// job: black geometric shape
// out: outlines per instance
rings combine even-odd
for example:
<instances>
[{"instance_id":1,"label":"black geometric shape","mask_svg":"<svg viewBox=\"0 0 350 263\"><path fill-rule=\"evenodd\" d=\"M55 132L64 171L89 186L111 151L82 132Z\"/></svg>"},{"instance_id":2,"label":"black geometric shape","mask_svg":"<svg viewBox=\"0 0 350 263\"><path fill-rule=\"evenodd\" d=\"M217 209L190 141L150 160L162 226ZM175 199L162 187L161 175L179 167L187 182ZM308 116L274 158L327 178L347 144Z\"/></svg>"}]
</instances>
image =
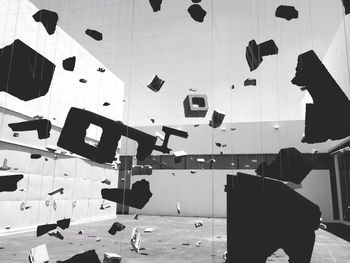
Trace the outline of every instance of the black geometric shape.
<instances>
[{"instance_id":1,"label":"black geometric shape","mask_svg":"<svg viewBox=\"0 0 350 263\"><path fill-rule=\"evenodd\" d=\"M155 92L158 92L161 88L165 82L165 81L161 79L156 75L152 81L148 86L147 84L147 87Z\"/></svg>"},{"instance_id":2,"label":"black geometric shape","mask_svg":"<svg viewBox=\"0 0 350 263\"><path fill-rule=\"evenodd\" d=\"M64 219L60 220L57 221L57 226L64 230L68 228L69 228L71 219L69 217L68 219Z\"/></svg>"},{"instance_id":3,"label":"black geometric shape","mask_svg":"<svg viewBox=\"0 0 350 263\"><path fill-rule=\"evenodd\" d=\"M111 181L107 179L103 179L105 180L101 181L101 183L109 185L111 184Z\"/></svg>"},{"instance_id":4,"label":"black geometric shape","mask_svg":"<svg viewBox=\"0 0 350 263\"><path fill-rule=\"evenodd\" d=\"M157 12L161 10L161 8L162 0L149 0L150 4L152 8L153 12Z\"/></svg>"},{"instance_id":5,"label":"black geometric shape","mask_svg":"<svg viewBox=\"0 0 350 263\"><path fill-rule=\"evenodd\" d=\"M163 143L161 146L155 145L153 149L161 152L164 153L170 153L171 149L168 148L168 144L170 136L173 135L183 138L188 138L188 133L184 131L179 130L172 128L164 126L163 125L162 130L165 134L164 138Z\"/></svg>"},{"instance_id":6,"label":"black geometric shape","mask_svg":"<svg viewBox=\"0 0 350 263\"><path fill-rule=\"evenodd\" d=\"M350 1L348 0L342 0L343 5L345 10L345 15L349 14L350 12Z\"/></svg>"},{"instance_id":7,"label":"black geometric shape","mask_svg":"<svg viewBox=\"0 0 350 263\"><path fill-rule=\"evenodd\" d=\"M35 120L17 123L12 123L7 125L15 132L22 131L31 131L36 130L38 134L38 138L41 139L46 139L50 137L50 133L51 129L52 126L50 121L46 119L42 119L38 120Z\"/></svg>"},{"instance_id":8,"label":"black geometric shape","mask_svg":"<svg viewBox=\"0 0 350 263\"><path fill-rule=\"evenodd\" d=\"M278 54L278 48L273 40L270 40L262 43L258 45L257 44L255 40L251 40L248 45L246 49L246 59L250 68L250 71L256 70L263 60L263 56L273 55Z\"/></svg>"},{"instance_id":9,"label":"black geometric shape","mask_svg":"<svg viewBox=\"0 0 350 263\"><path fill-rule=\"evenodd\" d=\"M41 10L40 10L32 16L33 18L36 22L41 22L45 28L48 34L51 35L55 32L57 23L58 21L58 14L55 12L43 9Z\"/></svg>"},{"instance_id":10,"label":"black geometric shape","mask_svg":"<svg viewBox=\"0 0 350 263\"><path fill-rule=\"evenodd\" d=\"M57 263L101 263L97 254L95 250L90 250L83 253L79 254L78 254L67 260L61 261L57 261Z\"/></svg>"},{"instance_id":11,"label":"black geometric shape","mask_svg":"<svg viewBox=\"0 0 350 263\"><path fill-rule=\"evenodd\" d=\"M0 176L0 192L12 192L17 190L17 185L18 181L22 180L25 177L21 174L15 174L17 175L12 175Z\"/></svg>"},{"instance_id":12,"label":"black geometric shape","mask_svg":"<svg viewBox=\"0 0 350 263\"><path fill-rule=\"evenodd\" d=\"M59 193L62 195L64 192L64 188L60 187L62 188L59 188L47 194L51 196L56 194Z\"/></svg>"},{"instance_id":13,"label":"black geometric shape","mask_svg":"<svg viewBox=\"0 0 350 263\"><path fill-rule=\"evenodd\" d=\"M300 153L297 149L293 148L285 148L281 149L275 159L269 164L263 162L257 167L256 172L259 175L279 180L291 182L295 184L300 184L306 177L314 167L314 163L312 159Z\"/></svg>"},{"instance_id":14,"label":"black geometric shape","mask_svg":"<svg viewBox=\"0 0 350 263\"><path fill-rule=\"evenodd\" d=\"M192 3L200 3L202 1L200 0L192 0Z\"/></svg>"},{"instance_id":15,"label":"black geometric shape","mask_svg":"<svg viewBox=\"0 0 350 263\"><path fill-rule=\"evenodd\" d=\"M135 182L132 186L132 189L101 189L102 198L110 201L140 209L142 209L148 202L152 195L150 191L149 182L143 179L143 180Z\"/></svg>"},{"instance_id":16,"label":"black geometric shape","mask_svg":"<svg viewBox=\"0 0 350 263\"><path fill-rule=\"evenodd\" d=\"M106 71L104 68L98 68L97 71L103 73Z\"/></svg>"},{"instance_id":17,"label":"black geometric shape","mask_svg":"<svg viewBox=\"0 0 350 263\"><path fill-rule=\"evenodd\" d=\"M276 10L275 15L276 17L283 18L289 21L289 20L298 18L298 12L295 8L294 6L290 6L280 5Z\"/></svg>"},{"instance_id":18,"label":"black geometric shape","mask_svg":"<svg viewBox=\"0 0 350 263\"><path fill-rule=\"evenodd\" d=\"M306 104L305 129L305 136L302 141L308 143L318 143L327 141L328 139L337 140L342 139L350 135L350 123L343 120L337 116L345 115L350 113L350 103L347 97L329 72L316 55L312 50L300 55L299 54L295 77L291 80L293 84L301 87L302 90L307 90L310 94L313 100L313 104Z\"/></svg>"},{"instance_id":19,"label":"black geometric shape","mask_svg":"<svg viewBox=\"0 0 350 263\"><path fill-rule=\"evenodd\" d=\"M53 236L61 240L65 239L64 238L64 236L58 231L56 232L48 233L49 236Z\"/></svg>"},{"instance_id":20,"label":"black geometric shape","mask_svg":"<svg viewBox=\"0 0 350 263\"><path fill-rule=\"evenodd\" d=\"M314 231L319 228L321 212L319 207L292 189L281 182L266 178L240 173L235 176L231 175L227 175L227 184L225 188L227 195L227 262L266 262L267 258L274 252L281 247L289 257L290 262L310 262L315 239L315 235ZM247 251L254 251L254 253L247 253Z\"/></svg>"},{"instance_id":21,"label":"black geometric shape","mask_svg":"<svg viewBox=\"0 0 350 263\"><path fill-rule=\"evenodd\" d=\"M112 163L114 159L118 143L122 135L134 140L138 143L137 154L136 156L139 161L143 160L152 153L157 138L148 134L125 125L119 121L114 121L94 113L76 108L71 108L68 114L63 128L60 135L57 145L62 148L80 155L93 161L100 163ZM86 131L90 124L93 124L102 128L103 131L97 147L91 146L85 142Z\"/></svg>"},{"instance_id":22,"label":"black geometric shape","mask_svg":"<svg viewBox=\"0 0 350 263\"><path fill-rule=\"evenodd\" d=\"M105 102L104 101L103 106L109 106L111 104L107 102Z\"/></svg>"},{"instance_id":23,"label":"black geometric shape","mask_svg":"<svg viewBox=\"0 0 350 263\"><path fill-rule=\"evenodd\" d=\"M208 103L207 96L203 94L197 95L192 95L192 94L187 96L183 102L184 111L185 117L205 117L209 108Z\"/></svg>"},{"instance_id":24,"label":"black geometric shape","mask_svg":"<svg viewBox=\"0 0 350 263\"><path fill-rule=\"evenodd\" d=\"M74 71L76 61L76 57L74 56L72 57L70 57L64 60L63 59L62 65L65 70L70 71Z\"/></svg>"},{"instance_id":25,"label":"black geometric shape","mask_svg":"<svg viewBox=\"0 0 350 263\"><path fill-rule=\"evenodd\" d=\"M79 79L79 82L83 83L87 83L87 80L82 78L83 79Z\"/></svg>"},{"instance_id":26,"label":"black geometric shape","mask_svg":"<svg viewBox=\"0 0 350 263\"><path fill-rule=\"evenodd\" d=\"M187 10L191 17L197 22L203 22L205 17L207 13L199 4L193 4Z\"/></svg>"},{"instance_id":27,"label":"black geometric shape","mask_svg":"<svg viewBox=\"0 0 350 263\"><path fill-rule=\"evenodd\" d=\"M256 79L253 79L249 78L244 81L244 86L256 86L257 82Z\"/></svg>"},{"instance_id":28,"label":"black geometric shape","mask_svg":"<svg viewBox=\"0 0 350 263\"><path fill-rule=\"evenodd\" d=\"M31 154L30 157L32 159L40 159L42 156L43 155L37 154Z\"/></svg>"},{"instance_id":29,"label":"black geometric shape","mask_svg":"<svg viewBox=\"0 0 350 263\"><path fill-rule=\"evenodd\" d=\"M57 225L55 224L48 224L44 225L41 225L37 227L37 231L36 233L37 237L41 236L57 228Z\"/></svg>"},{"instance_id":30,"label":"black geometric shape","mask_svg":"<svg viewBox=\"0 0 350 263\"><path fill-rule=\"evenodd\" d=\"M22 100L27 101L46 95L49 89L55 69L55 65L44 57L18 39L16 39L12 44L1 49L0 50L0 90L8 93Z\"/></svg>"},{"instance_id":31,"label":"black geometric shape","mask_svg":"<svg viewBox=\"0 0 350 263\"><path fill-rule=\"evenodd\" d=\"M131 174L132 176L141 175L152 175L152 166L148 165L136 165L134 166L133 166L131 170Z\"/></svg>"},{"instance_id":32,"label":"black geometric shape","mask_svg":"<svg viewBox=\"0 0 350 263\"><path fill-rule=\"evenodd\" d=\"M152 118L150 119L153 124L155 123L155 119Z\"/></svg>"},{"instance_id":33,"label":"black geometric shape","mask_svg":"<svg viewBox=\"0 0 350 263\"><path fill-rule=\"evenodd\" d=\"M101 41L103 38L102 32L101 34L99 31L98 31L90 29L87 29L85 32L86 34L92 38L97 41Z\"/></svg>"},{"instance_id":34,"label":"black geometric shape","mask_svg":"<svg viewBox=\"0 0 350 263\"><path fill-rule=\"evenodd\" d=\"M108 231L109 234L114 235L117 233L115 232L119 232L125 229L125 225L122 224L118 222L115 222Z\"/></svg>"},{"instance_id":35,"label":"black geometric shape","mask_svg":"<svg viewBox=\"0 0 350 263\"><path fill-rule=\"evenodd\" d=\"M220 127L224 119L225 116L226 115L215 110L214 111L212 117L209 123L209 126L213 128L216 128Z\"/></svg>"}]
</instances>

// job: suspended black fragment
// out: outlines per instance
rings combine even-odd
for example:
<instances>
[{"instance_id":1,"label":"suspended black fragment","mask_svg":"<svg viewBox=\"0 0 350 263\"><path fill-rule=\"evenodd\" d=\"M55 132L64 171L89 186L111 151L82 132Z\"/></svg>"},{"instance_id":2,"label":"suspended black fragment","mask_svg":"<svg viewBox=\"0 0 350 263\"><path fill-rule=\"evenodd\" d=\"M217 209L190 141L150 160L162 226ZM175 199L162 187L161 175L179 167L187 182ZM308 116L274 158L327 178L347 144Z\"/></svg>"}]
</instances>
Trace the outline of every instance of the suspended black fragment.
<instances>
[{"instance_id":1,"label":"suspended black fragment","mask_svg":"<svg viewBox=\"0 0 350 263\"><path fill-rule=\"evenodd\" d=\"M32 159L40 159L42 156L43 155L37 154L31 154L30 157Z\"/></svg>"},{"instance_id":2,"label":"suspended black fragment","mask_svg":"<svg viewBox=\"0 0 350 263\"><path fill-rule=\"evenodd\" d=\"M103 73L106 71L104 68L98 68L97 71Z\"/></svg>"},{"instance_id":3,"label":"suspended black fragment","mask_svg":"<svg viewBox=\"0 0 350 263\"><path fill-rule=\"evenodd\" d=\"M161 10L161 8L162 0L149 0L151 6L153 10L153 12L157 12Z\"/></svg>"},{"instance_id":4,"label":"suspended black fragment","mask_svg":"<svg viewBox=\"0 0 350 263\"><path fill-rule=\"evenodd\" d=\"M52 126L50 121L46 119L42 119L38 120L35 120L17 123L11 123L7 125L15 132L24 131L31 131L36 130L38 134L38 138L41 139L46 139L50 137L50 133L51 129Z\"/></svg>"},{"instance_id":5,"label":"suspended black fragment","mask_svg":"<svg viewBox=\"0 0 350 263\"><path fill-rule=\"evenodd\" d=\"M227 194L227 262L266 262L268 257L277 250L282 248L289 257L289 262L310 262L315 240L315 231L319 228L321 212L319 207L283 183L275 180L241 173L237 173L237 175L228 175L225 190ZM254 253L247 253L247 251L254 251Z\"/></svg>"},{"instance_id":6,"label":"suspended black fragment","mask_svg":"<svg viewBox=\"0 0 350 263\"><path fill-rule=\"evenodd\" d=\"M57 263L95 263L101 263L97 254L95 250L91 250L84 252L85 253L78 254L67 260L61 261L57 261Z\"/></svg>"},{"instance_id":7,"label":"suspended black fragment","mask_svg":"<svg viewBox=\"0 0 350 263\"><path fill-rule=\"evenodd\" d=\"M74 56L72 57L70 57L64 60L63 59L62 65L65 70L70 71L74 71L76 61L76 57Z\"/></svg>"},{"instance_id":8,"label":"suspended black fragment","mask_svg":"<svg viewBox=\"0 0 350 263\"><path fill-rule=\"evenodd\" d=\"M342 0L343 5L345 10L345 15L349 14L350 12L350 1L348 0Z\"/></svg>"},{"instance_id":9,"label":"suspended black fragment","mask_svg":"<svg viewBox=\"0 0 350 263\"><path fill-rule=\"evenodd\" d=\"M278 54L278 48L273 40L270 40L262 43L258 45L257 44L255 40L251 40L248 45L246 49L246 59L250 68L251 71L255 70L260 65L263 60L263 56L266 56Z\"/></svg>"},{"instance_id":10,"label":"suspended black fragment","mask_svg":"<svg viewBox=\"0 0 350 263\"><path fill-rule=\"evenodd\" d=\"M36 233L37 237L41 236L57 228L57 225L55 224L48 224L44 225L41 225L37 227L37 231Z\"/></svg>"},{"instance_id":11,"label":"suspended black fragment","mask_svg":"<svg viewBox=\"0 0 350 263\"><path fill-rule=\"evenodd\" d=\"M256 79L253 79L249 78L244 81L244 86L256 86L257 82Z\"/></svg>"},{"instance_id":12,"label":"suspended black fragment","mask_svg":"<svg viewBox=\"0 0 350 263\"><path fill-rule=\"evenodd\" d=\"M87 83L87 80L83 78L82 78L78 80L80 81L79 82L83 83Z\"/></svg>"},{"instance_id":13,"label":"suspended black fragment","mask_svg":"<svg viewBox=\"0 0 350 263\"><path fill-rule=\"evenodd\" d=\"M148 86L147 84L147 87L155 92L158 92L161 88L165 82L165 81L161 79L156 75L152 81Z\"/></svg>"},{"instance_id":14,"label":"suspended black fragment","mask_svg":"<svg viewBox=\"0 0 350 263\"><path fill-rule=\"evenodd\" d=\"M107 102L105 102L104 101L103 106L109 106L111 104Z\"/></svg>"},{"instance_id":15,"label":"suspended black fragment","mask_svg":"<svg viewBox=\"0 0 350 263\"><path fill-rule=\"evenodd\" d=\"M48 233L49 236L53 236L61 240L65 239L64 238L64 236L58 231L56 232Z\"/></svg>"},{"instance_id":16,"label":"suspended black fragment","mask_svg":"<svg viewBox=\"0 0 350 263\"><path fill-rule=\"evenodd\" d=\"M190 94L189 96L188 94L183 102L183 104L185 117L205 117L209 108L207 96L204 94Z\"/></svg>"},{"instance_id":17,"label":"suspended black fragment","mask_svg":"<svg viewBox=\"0 0 350 263\"><path fill-rule=\"evenodd\" d=\"M33 19L37 22L41 22L45 28L48 34L51 35L55 32L57 23L58 21L58 14L55 12L43 9L41 10L40 10L33 15Z\"/></svg>"},{"instance_id":18,"label":"suspended black fragment","mask_svg":"<svg viewBox=\"0 0 350 263\"><path fill-rule=\"evenodd\" d=\"M313 159L308 156L302 154L295 148L285 148L281 149L275 159L269 165L265 162L262 163L257 167L256 172L259 175L279 180L291 182L295 184L299 184L303 181L313 168L314 164Z\"/></svg>"},{"instance_id":19,"label":"suspended black fragment","mask_svg":"<svg viewBox=\"0 0 350 263\"><path fill-rule=\"evenodd\" d=\"M295 8L294 6L290 6L280 5L276 10L275 15L276 17L283 18L289 21L289 20L298 18L298 12Z\"/></svg>"},{"instance_id":20,"label":"suspended black fragment","mask_svg":"<svg viewBox=\"0 0 350 263\"><path fill-rule=\"evenodd\" d=\"M197 22L203 22L205 17L207 13L199 4L193 4L188 8L188 12L193 19Z\"/></svg>"},{"instance_id":21,"label":"suspended black fragment","mask_svg":"<svg viewBox=\"0 0 350 263\"><path fill-rule=\"evenodd\" d=\"M300 55L299 54L295 77L291 80L293 84L301 87L302 90L307 90L313 99L313 104L306 104L305 129L305 136L302 140L302 142L311 143L319 143L327 141L328 139L335 140L342 139L350 135L350 123L338 117L341 116L346 116L350 114L350 104L348 98L322 63L317 56L312 50Z\"/></svg>"},{"instance_id":22,"label":"suspended black fragment","mask_svg":"<svg viewBox=\"0 0 350 263\"><path fill-rule=\"evenodd\" d=\"M146 205L152 196L152 194L150 191L149 182L143 179L143 180L135 182L132 186L132 189L106 189L106 188L101 190L102 198L111 201L129 206L136 208L141 209Z\"/></svg>"},{"instance_id":23,"label":"suspended black fragment","mask_svg":"<svg viewBox=\"0 0 350 263\"><path fill-rule=\"evenodd\" d=\"M220 127L224 119L225 116L226 115L215 110L213 113L212 117L209 123L209 126L213 128L217 128Z\"/></svg>"},{"instance_id":24,"label":"suspended black fragment","mask_svg":"<svg viewBox=\"0 0 350 263\"><path fill-rule=\"evenodd\" d=\"M101 181L101 183L109 185L111 184L111 181L107 179L103 179L105 180Z\"/></svg>"},{"instance_id":25,"label":"suspended black fragment","mask_svg":"<svg viewBox=\"0 0 350 263\"><path fill-rule=\"evenodd\" d=\"M101 34L99 31L98 31L90 29L87 29L85 32L86 34L92 38L97 41L101 41L103 38L102 32Z\"/></svg>"},{"instance_id":26,"label":"suspended black fragment","mask_svg":"<svg viewBox=\"0 0 350 263\"><path fill-rule=\"evenodd\" d=\"M68 228L69 228L71 219L69 217L68 219L64 219L60 220L57 221L57 226L64 230Z\"/></svg>"},{"instance_id":27,"label":"suspended black fragment","mask_svg":"<svg viewBox=\"0 0 350 263\"><path fill-rule=\"evenodd\" d=\"M55 68L55 65L43 56L25 44L20 40L16 39L12 44L0 49L0 90L8 93L23 101L27 101L38 98L47 94L52 80Z\"/></svg>"},{"instance_id":28,"label":"suspended black fragment","mask_svg":"<svg viewBox=\"0 0 350 263\"><path fill-rule=\"evenodd\" d=\"M141 162L145 159L155 150L165 153L170 153L171 149L168 148L168 143L170 135L187 138L189 133L164 126L162 129L165 134L163 144L161 145L156 145L157 137L148 134L128 126L119 121L114 121L94 113L76 108L71 108L68 114L63 128L60 135L57 145L69 151L73 152L98 163L113 163L118 143L122 135L135 141L138 143L136 158ZM85 140L86 131L91 124L101 127L103 131L99 142L96 147L86 143Z\"/></svg>"},{"instance_id":29,"label":"suspended black fragment","mask_svg":"<svg viewBox=\"0 0 350 263\"><path fill-rule=\"evenodd\" d=\"M60 187L62 188L59 188L47 194L51 196L56 194L59 193L62 195L64 192L64 188Z\"/></svg>"},{"instance_id":30,"label":"suspended black fragment","mask_svg":"<svg viewBox=\"0 0 350 263\"><path fill-rule=\"evenodd\" d=\"M0 176L0 192L12 192L17 190L17 183L25 177L21 174L16 174L14 175L10 175Z\"/></svg>"},{"instance_id":31,"label":"suspended black fragment","mask_svg":"<svg viewBox=\"0 0 350 263\"><path fill-rule=\"evenodd\" d=\"M118 222L115 222L108 231L109 234L114 235L118 232L119 232L125 229L125 225L122 224Z\"/></svg>"}]
</instances>

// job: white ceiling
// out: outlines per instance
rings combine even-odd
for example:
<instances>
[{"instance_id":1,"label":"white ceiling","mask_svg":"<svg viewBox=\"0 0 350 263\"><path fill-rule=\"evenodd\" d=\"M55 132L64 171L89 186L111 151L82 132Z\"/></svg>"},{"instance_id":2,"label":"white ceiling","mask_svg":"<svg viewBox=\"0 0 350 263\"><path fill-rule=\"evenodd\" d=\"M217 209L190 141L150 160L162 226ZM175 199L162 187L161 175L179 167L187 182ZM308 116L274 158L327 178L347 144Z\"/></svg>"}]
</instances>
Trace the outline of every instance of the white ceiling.
<instances>
[{"instance_id":1,"label":"white ceiling","mask_svg":"<svg viewBox=\"0 0 350 263\"><path fill-rule=\"evenodd\" d=\"M290 83L293 76L298 54L313 48L322 59L331 41L343 18L343 8L340 0L292 0L288 1L266 0L202 0L201 5L208 13L203 23L196 23L187 12L187 8L192 4L190 0L163 0L161 12L154 13L147 0L31 0L37 7L56 11L59 15L59 26L75 39L109 69L124 81L126 85L125 122L131 125L151 125L150 118L154 118L157 124L173 124L201 122L207 122L213 110L217 109L227 114L225 121L240 122L244 121L302 119L300 101L304 93ZM250 73L245 57L245 49L250 39L255 39L259 43L273 38L279 48L279 55L267 57L256 71ZM209 96L210 110L205 119L184 119L182 101L189 92L189 87ZM296 6L299 11L299 20L288 21L275 17L274 13L279 4L288 4ZM146 87L156 74L166 81L159 93L154 93ZM97 42L85 35L86 28L95 29L103 33L104 41ZM247 77L257 78L258 87L244 87L243 82ZM232 83L236 86L235 90L230 89Z\"/></svg>"}]
</instances>

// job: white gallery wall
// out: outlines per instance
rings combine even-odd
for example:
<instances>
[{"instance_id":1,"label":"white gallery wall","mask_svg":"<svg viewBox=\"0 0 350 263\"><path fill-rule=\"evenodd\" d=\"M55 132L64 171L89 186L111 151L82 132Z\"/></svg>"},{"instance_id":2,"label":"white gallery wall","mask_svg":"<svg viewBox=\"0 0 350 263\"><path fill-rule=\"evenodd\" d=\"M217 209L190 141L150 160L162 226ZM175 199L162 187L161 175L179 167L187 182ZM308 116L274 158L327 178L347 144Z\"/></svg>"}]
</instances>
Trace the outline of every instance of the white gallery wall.
<instances>
[{"instance_id":1,"label":"white gallery wall","mask_svg":"<svg viewBox=\"0 0 350 263\"><path fill-rule=\"evenodd\" d=\"M14 39L19 39L55 64L56 68L49 92L43 97L26 102L20 100L4 92L0 92L0 167L7 158L7 165L12 169L4 171L0 171L0 175L13 174L23 174L24 178L18 184L18 190L14 192L0 192L0 209L2 214L0 218L0 234L34 227L40 224L44 224L65 218L72 218L73 222L105 218L115 216L116 208L114 203L107 202L103 204L111 206L104 210L99 209L103 201L100 192L101 188L117 187L118 177L118 171L108 165L101 165L68 153L62 149L55 153L49 152L45 146L56 145L59 135L67 114L71 107L83 108L115 120L121 120L123 115L124 83L99 61L60 28L60 19L55 34L49 36L41 23L35 22L32 16L39 10L27 0L11 1L0 0L0 48L13 43ZM20 132L18 137L14 137L12 130L8 127L9 123L31 120L34 115L41 115L51 121L53 125L50 138L40 141L35 131L25 132ZM75 55L77 59L74 72L65 71L62 66L62 60ZM96 126L88 129L86 140L96 142L100 134L99 130ZM64 194L48 195L48 193L61 187L64 187ZM29 158L32 153L41 154L42 158L35 160ZM110 186L100 183L105 179L112 181ZM96 71L100 67L107 70L103 73ZM106 107L102 106L104 102L109 102L110 106ZM87 83L78 82L81 78L86 79ZM21 210L21 205L27 207L27 209ZM10 230L5 230L6 226L10 226Z\"/></svg>"}]
</instances>

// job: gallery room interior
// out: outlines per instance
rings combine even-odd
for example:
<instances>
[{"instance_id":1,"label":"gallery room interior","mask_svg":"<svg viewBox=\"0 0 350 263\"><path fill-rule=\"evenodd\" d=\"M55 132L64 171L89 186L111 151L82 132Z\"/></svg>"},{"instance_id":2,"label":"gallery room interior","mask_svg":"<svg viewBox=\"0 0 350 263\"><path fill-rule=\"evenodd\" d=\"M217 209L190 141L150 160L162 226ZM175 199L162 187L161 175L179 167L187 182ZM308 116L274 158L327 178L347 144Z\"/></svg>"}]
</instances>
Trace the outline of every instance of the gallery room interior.
<instances>
[{"instance_id":1,"label":"gallery room interior","mask_svg":"<svg viewBox=\"0 0 350 263\"><path fill-rule=\"evenodd\" d=\"M345 263L350 261L350 0L0 0L0 262L63 263L162 263L166 262L197 263L259 263L263 262L324 263Z\"/></svg>"}]
</instances>

